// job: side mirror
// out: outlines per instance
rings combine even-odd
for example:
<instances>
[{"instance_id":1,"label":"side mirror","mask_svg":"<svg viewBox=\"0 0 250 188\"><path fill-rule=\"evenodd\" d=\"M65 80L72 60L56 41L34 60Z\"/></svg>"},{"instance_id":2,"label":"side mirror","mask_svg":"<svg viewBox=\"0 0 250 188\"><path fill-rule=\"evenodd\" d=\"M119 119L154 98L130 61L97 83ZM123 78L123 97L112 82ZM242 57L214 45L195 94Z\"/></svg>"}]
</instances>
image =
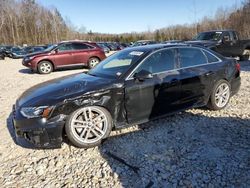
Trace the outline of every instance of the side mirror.
<instances>
[{"instance_id":1,"label":"side mirror","mask_svg":"<svg viewBox=\"0 0 250 188\"><path fill-rule=\"evenodd\" d=\"M136 79L140 81L144 81L145 79L149 79L153 78L153 76L151 72L144 70L143 70L139 71L139 72L134 74L134 79Z\"/></svg>"},{"instance_id":2,"label":"side mirror","mask_svg":"<svg viewBox=\"0 0 250 188\"><path fill-rule=\"evenodd\" d=\"M57 54L58 53L58 49L54 49L56 50L51 51L51 54Z\"/></svg>"}]
</instances>

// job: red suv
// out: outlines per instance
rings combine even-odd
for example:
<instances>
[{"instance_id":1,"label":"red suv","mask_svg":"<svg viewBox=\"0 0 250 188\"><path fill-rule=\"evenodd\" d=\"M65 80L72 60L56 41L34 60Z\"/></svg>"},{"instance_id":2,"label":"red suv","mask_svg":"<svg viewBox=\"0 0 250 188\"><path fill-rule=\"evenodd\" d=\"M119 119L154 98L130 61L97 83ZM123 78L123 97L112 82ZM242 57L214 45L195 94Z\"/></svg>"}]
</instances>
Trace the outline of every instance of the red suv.
<instances>
[{"instance_id":1,"label":"red suv","mask_svg":"<svg viewBox=\"0 0 250 188\"><path fill-rule=\"evenodd\" d=\"M42 74L47 74L58 68L70 67L81 66L87 66L90 68L94 67L97 64L102 60L106 58L105 54L102 48L101 48L95 43L90 42L74 41L69 41L67 42L63 42L53 45L42 52L34 53L27 55L23 60L23 65L33 70L33 71L37 71Z\"/></svg>"}]
</instances>

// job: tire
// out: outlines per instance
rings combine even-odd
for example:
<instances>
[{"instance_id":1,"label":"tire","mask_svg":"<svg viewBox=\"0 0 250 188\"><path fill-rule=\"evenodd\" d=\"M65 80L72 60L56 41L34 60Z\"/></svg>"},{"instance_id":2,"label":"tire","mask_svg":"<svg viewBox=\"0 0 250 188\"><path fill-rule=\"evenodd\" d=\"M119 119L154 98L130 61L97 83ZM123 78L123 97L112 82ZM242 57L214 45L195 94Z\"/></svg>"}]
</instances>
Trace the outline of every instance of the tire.
<instances>
[{"instance_id":1,"label":"tire","mask_svg":"<svg viewBox=\"0 0 250 188\"><path fill-rule=\"evenodd\" d=\"M220 110L226 107L230 100L231 94L231 88L229 83L225 80L220 80L214 85L207 107L212 110Z\"/></svg>"},{"instance_id":2,"label":"tire","mask_svg":"<svg viewBox=\"0 0 250 188\"><path fill-rule=\"evenodd\" d=\"M41 74L48 74L52 72L53 70L53 66L51 62L47 61L41 61L38 65L38 72Z\"/></svg>"},{"instance_id":3,"label":"tire","mask_svg":"<svg viewBox=\"0 0 250 188\"><path fill-rule=\"evenodd\" d=\"M105 108L97 106L88 106L79 109L73 112L66 121L65 127L65 131L68 138L71 143L75 146L81 148L88 148L100 145L102 140L108 137L112 129L112 119L110 114ZM98 121L99 119L99 125L98 123L94 123L94 121ZM94 119L98 117L100 117L96 120Z\"/></svg>"},{"instance_id":4,"label":"tire","mask_svg":"<svg viewBox=\"0 0 250 188\"><path fill-rule=\"evenodd\" d=\"M91 69L97 65L100 61L99 58L93 57L89 59L88 64L88 68Z\"/></svg>"}]
</instances>

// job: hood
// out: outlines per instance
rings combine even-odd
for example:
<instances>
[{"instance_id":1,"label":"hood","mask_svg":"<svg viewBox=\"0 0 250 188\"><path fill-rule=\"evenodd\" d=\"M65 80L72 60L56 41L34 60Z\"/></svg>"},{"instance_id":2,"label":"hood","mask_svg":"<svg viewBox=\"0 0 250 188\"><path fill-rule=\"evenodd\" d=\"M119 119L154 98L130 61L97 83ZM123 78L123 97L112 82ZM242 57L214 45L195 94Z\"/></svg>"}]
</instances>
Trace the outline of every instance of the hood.
<instances>
[{"instance_id":1,"label":"hood","mask_svg":"<svg viewBox=\"0 0 250 188\"><path fill-rule=\"evenodd\" d=\"M26 53L23 51L14 51L11 53L19 55L24 55Z\"/></svg>"},{"instance_id":2,"label":"hood","mask_svg":"<svg viewBox=\"0 0 250 188\"><path fill-rule=\"evenodd\" d=\"M39 52L30 53L25 56L27 57L31 57L41 55L45 55L51 52L41 51L37 51Z\"/></svg>"},{"instance_id":3,"label":"hood","mask_svg":"<svg viewBox=\"0 0 250 188\"><path fill-rule=\"evenodd\" d=\"M190 40L192 41L187 41L184 43L189 44L200 45L206 47L214 46L219 43L217 42L219 41L215 41L203 40Z\"/></svg>"},{"instance_id":4,"label":"hood","mask_svg":"<svg viewBox=\"0 0 250 188\"><path fill-rule=\"evenodd\" d=\"M29 89L22 94L17 101L17 107L23 107L47 105L51 106L63 101L63 100L77 97L82 95L88 92L102 89L109 84L111 80L103 78L97 77L82 73L80 73L56 79L39 84Z\"/></svg>"}]
</instances>

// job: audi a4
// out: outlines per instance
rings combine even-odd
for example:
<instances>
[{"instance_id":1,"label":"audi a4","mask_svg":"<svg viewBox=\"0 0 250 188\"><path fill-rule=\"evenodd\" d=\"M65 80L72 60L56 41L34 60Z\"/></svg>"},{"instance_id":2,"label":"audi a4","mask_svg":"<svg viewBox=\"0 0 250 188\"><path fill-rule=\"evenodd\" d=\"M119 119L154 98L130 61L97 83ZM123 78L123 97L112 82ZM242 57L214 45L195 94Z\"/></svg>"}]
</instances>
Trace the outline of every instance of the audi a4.
<instances>
[{"instance_id":1,"label":"audi a4","mask_svg":"<svg viewBox=\"0 0 250 188\"><path fill-rule=\"evenodd\" d=\"M130 125L139 124L181 111L192 108L206 106L212 110L220 110L226 107L231 97L238 92L240 85L240 66L236 60L226 58L208 49L202 47L184 44L155 44L144 46L128 48L114 54L101 62L92 69L85 73L76 74L45 82L31 88L26 91L17 99L16 103L13 107L13 119L15 131L17 136L25 139L36 147L45 148L49 148L60 147L65 137L75 146L87 148L99 145L101 141L108 137L112 130Z\"/></svg>"}]
</instances>

